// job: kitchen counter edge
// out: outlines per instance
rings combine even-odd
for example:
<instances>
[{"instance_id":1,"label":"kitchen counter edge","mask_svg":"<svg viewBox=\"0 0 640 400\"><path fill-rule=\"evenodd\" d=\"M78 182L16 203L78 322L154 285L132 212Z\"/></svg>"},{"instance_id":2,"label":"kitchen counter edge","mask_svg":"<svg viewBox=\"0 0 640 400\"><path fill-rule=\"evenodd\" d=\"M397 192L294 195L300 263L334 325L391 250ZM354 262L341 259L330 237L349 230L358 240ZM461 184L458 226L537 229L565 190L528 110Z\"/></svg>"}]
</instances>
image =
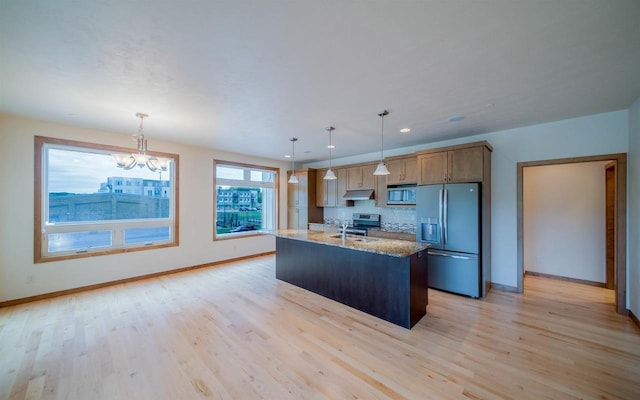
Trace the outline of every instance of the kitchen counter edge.
<instances>
[{"instance_id":1,"label":"kitchen counter edge","mask_svg":"<svg viewBox=\"0 0 640 400\"><path fill-rule=\"evenodd\" d=\"M321 231L299 230L278 230L275 236L291 239L318 243L362 251L397 257L407 257L427 249L430 245L400 240L381 238L374 238L364 237L364 241L357 241L356 238L350 237L344 241L340 238L336 238L336 233L326 233Z\"/></svg>"}]
</instances>

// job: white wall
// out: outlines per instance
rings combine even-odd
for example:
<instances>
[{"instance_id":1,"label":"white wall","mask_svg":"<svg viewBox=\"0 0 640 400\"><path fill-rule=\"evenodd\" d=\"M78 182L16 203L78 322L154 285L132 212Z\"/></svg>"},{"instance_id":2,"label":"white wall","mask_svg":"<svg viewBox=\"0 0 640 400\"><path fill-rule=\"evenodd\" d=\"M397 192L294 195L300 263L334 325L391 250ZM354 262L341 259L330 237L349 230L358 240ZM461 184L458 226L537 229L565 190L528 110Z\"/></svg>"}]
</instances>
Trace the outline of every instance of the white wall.
<instances>
[{"instance_id":1,"label":"white wall","mask_svg":"<svg viewBox=\"0 0 640 400\"><path fill-rule=\"evenodd\" d=\"M244 162L277 166L286 171L288 165L235 155L224 154L211 150L152 140L150 145L154 150L180 153L181 160L180 207L181 247L39 264L33 265L33 135L39 135L97 142L130 147L130 136L40 122L0 116L0 181L4 187L12 187L11 192L0 190L0 301L161 271L272 250L275 246L273 237L211 242L211 224L202 221L212 221L212 191L202 189L212 178L211 160L218 156ZM631 114L625 110L484 134L466 138L421 145L385 152L389 156L425 149L487 139L494 148L492 160L492 283L517 287L517 250L516 165L520 162L627 152L630 144L634 146L636 156L629 161L635 165L635 181L638 181L638 106L636 102ZM638 257L635 253L635 260L628 260L629 277L635 277L628 295L635 300L635 314L640 314L638 295ZM633 223L638 224L638 190L629 194L630 209L633 213ZM373 153L353 158L359 161L375 161L380 154ZM286 206L280 202L280 225L285 226ZM335 166L355 162L346 158L333 161ZM634 241L628 241L628 249L638 246L637 231ZM282 196L286 196L286 181L281 177ZM325 167L328 163L312 163L304 167ZM629 134L630 119L636 122L631 138ZM26 283L29 275L37 277L33 283Z\"/></svg>"},{"instance_id":2,"label":"white wall","mask_svg":"<svg viewBox=\"0 0 640 400\"><path fill-rule=\"evenodd\" d=\"M629 216L628 233L629 253L628 262L629 266L628 281L628 307L636 316L640 318L640 98L638 98L629 109L628 123L629 125L629 140L628 145L629 149L628 162L628 196L629 200L628 209Z\"/></svg>"},{"instance_id":3,"label":"white wall","mask_svg":"<svg viewBox=\"0 0 640 400\"><path fill-rule=\"evenodd\" d=\"M517 288L517 163L522 162L618 153L626 153L628 146L628 110L612 112L501 131L478 135L470 137L415 146L384 152L388 156L410 153L414 151L482 140L487 140L494 148L492 155L492 271L491 282ZM352 162L375 161L380 154L372 153L358 157L333 160L333 166L345 165ZM327 162L306 164L305 167L327 167ZM637 247L637 242L628 245Z\"/></svg>"},{"instance_id":4,"label":"white wall","mask_svg":"<svg viewBox=\"0 0 640 400\"><path fill-rule=\"evenodd\" d=\"M607 162L580 163L529 167L523 169L523 228L524 270L597 282L606 282L606 271L605 258L606 254L605 181L605 166Z\"/></svg>"},{"instance_id":5,"label":"white wall","mask_svg":"<svg viewBox=\"0 0 640 400\"><path fill-rule=\"evenodd\" d=\"M54 137L127 147L131 147L130 135L105 132L45 122L0 115L0 222L0 301L4 301L73 288L245 256L275 250L275 238L271 235L212 242L213 218L213 191L212 186L214 158L280 168L280 184L284 201L280 201L279 214L280 226L286 226L286 163L156 140L149 136L149 146L152 150L176 153L180 156L179 204L180 232L180 245L175 247L35 264L33 262L34 180L34 135Z\"/></svg>"}]
</instances>

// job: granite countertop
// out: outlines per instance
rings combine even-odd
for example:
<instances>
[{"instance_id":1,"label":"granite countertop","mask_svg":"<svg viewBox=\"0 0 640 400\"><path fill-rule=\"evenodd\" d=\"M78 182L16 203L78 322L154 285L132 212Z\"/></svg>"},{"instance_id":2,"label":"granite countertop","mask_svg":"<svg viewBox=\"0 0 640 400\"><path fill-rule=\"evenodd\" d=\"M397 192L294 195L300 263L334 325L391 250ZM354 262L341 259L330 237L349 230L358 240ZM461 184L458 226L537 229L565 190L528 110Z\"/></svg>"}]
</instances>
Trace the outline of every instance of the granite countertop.
<instances>
[{"instance_id":1,"label":"granite countertop","mask_svg":"<svg viewBox=\"0 0 640 400\"><path fill-rule=\"evenodd\" d=\"M408 230L398 229L379 227L381 228L368 228L369 231L376 230L376 231L392 233L398 233L412 235L416 235L416 231L414 230Z\"/></svg>"},{"instance_id":2,"label":"granite countertop","mask_svg":"<svg viewBox=\"0 0 640 400\"><path fill-rule=\"evenodd\" d=\"M279 230L276 235L283 238L306 241L341 247L363 251L398 257L407 257L421 251L426 250L429 246L425 244L400 240L381 238L376 238L348 235L345 241L336 233L327 233L320 231L296 230Z\"/></svg>"}]
</instances>

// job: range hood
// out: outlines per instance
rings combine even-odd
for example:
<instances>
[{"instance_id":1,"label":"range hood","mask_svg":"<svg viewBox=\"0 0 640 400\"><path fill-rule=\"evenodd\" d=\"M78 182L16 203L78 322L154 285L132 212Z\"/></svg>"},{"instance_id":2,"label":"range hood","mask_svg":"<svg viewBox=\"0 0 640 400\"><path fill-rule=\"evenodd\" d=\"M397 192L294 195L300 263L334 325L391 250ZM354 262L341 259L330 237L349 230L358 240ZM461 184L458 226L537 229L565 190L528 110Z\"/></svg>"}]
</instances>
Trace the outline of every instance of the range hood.
<instances>
[{"instance_id":1,"label":"range hood","mask_svg":"<svg viewBox=\"0 0 640 400\"><path fill-rule=\"evenodd\" d=\"M365 190L347 190L344 196L343 195L343 199L348 200L368 200L373 199L373 195L374 191L373 189L367 189Z\"/></svg>"}]
</instances>

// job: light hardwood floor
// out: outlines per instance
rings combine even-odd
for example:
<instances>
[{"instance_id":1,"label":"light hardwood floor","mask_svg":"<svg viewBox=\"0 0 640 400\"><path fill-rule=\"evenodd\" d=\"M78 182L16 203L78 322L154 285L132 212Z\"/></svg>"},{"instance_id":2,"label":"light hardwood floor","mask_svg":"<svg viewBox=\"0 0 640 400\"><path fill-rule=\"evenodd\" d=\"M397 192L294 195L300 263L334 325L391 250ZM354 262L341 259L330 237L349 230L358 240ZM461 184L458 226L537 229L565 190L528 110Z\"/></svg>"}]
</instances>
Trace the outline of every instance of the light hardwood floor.
<instances>
[{"instance_id":1,"label":"light hardwood floor","mask_svg":"<svg viewBox=\"0 0 640 400\"><path fill-rule=\"evenodd\" d=\"M189 399L204 398L227 399L446 399L511 398L515 399L640 398L640 330L627 318L614 313L612 290L527 276L524 296L492 290L485 300L475 300L430 290L428 314L409 331L275 279L273 255L232 263L0 309L0 399Z\"/></svg>"}]
</instances>

